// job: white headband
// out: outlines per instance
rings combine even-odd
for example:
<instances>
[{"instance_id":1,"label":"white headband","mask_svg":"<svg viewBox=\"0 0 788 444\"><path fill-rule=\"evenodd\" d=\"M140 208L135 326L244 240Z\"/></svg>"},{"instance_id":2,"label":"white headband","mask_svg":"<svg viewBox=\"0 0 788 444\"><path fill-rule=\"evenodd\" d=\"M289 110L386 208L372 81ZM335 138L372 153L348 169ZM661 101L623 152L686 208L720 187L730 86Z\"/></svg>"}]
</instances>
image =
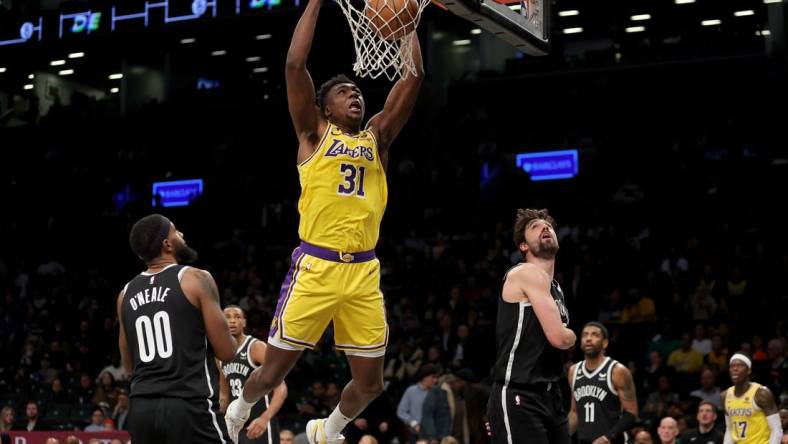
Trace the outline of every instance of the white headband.
<instances>
[{"instance_id":1,"label":"white headband","mask_svg":"<svg viewBox=\"0 0 788 444\"><path fill-rule=\"evenodd\" d=\"M742 354L738 353L736 353L731 357L730 362L732 364L734 360L739 360L746 364L748 368L751 368L752 366L751 360L746 356Z\"/></svg>"}]
</instances>

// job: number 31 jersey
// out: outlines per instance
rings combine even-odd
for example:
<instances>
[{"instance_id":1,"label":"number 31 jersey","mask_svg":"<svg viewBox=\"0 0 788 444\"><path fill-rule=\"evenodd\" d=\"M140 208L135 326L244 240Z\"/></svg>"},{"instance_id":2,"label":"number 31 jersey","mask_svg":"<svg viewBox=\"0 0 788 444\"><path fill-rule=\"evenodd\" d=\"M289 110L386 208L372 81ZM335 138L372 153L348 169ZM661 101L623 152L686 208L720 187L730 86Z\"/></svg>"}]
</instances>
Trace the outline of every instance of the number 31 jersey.
<instances>
[{"instance_id":1,"label":"number 31 jersey","mask_svg":"<svg viewBox=\"0 0 788 444\"><path fill-rule=\"evenodd\" d=\"M379 237L379 229L386 206L388 194L385 172L381 160L377 142L371 131L365 130L353 135L346 134L330 121L314 153L298 166L301 190L298 208L300 216L299 229L300 239L314 245L341 252L355 253L374 249Z\"/></svg>"},{"instance_id":2,"label":"number 31 jersey","mask_svg":"<svg viewBox=\"0 0 788 444\"><path fill-rule=\"evenodd\" d=\"M130 396L218 399L218 376L213 353L207 345L206 331L201 312L189 302L181 288L180 282L189 267L173 264L156 273L141 273L131 280L124 289L120 320L125 330L128 346L132 357L133 371Z\"/></svg>"}]
</instances>

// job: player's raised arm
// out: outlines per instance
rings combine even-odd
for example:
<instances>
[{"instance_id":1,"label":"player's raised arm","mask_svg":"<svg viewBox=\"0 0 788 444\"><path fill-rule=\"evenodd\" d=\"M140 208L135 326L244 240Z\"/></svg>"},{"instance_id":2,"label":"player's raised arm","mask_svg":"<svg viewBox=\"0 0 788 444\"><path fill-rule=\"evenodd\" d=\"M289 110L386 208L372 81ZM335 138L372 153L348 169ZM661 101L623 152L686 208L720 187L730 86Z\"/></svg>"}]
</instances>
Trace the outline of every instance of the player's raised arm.
<instances>
[{"instance_id":1,"label":"player's raised arm","mask_svg":"<svg viewBox=\"0 0 788 444\"><path fill-rule=\"evenodd\" d=\"M414 31L410 36L412 43L413 58L416 69L416 75L409 73L398 80L391 90L384 105L383 110L371 118L367 126L374 132L377 137L381 151L386 152L393 141L409 119L419 94L424 76L423 64L420 46L417 35Z\"/></svg>"},{"instance_id":2,"label":"player's raised arm","mask_svg":"<svg viewBox=\"0 0 788 444\"><path fill-rule=\"evenodd\" d=\"M300 145L299 152L299 162L310 155L311 152L302 153L305 145L314 150L320 136L319 128L323 119L316 102L315 88L311 77L305 66L311 49L316 23L323 0L309 0L305 10L298 22L293 34L287 56L286 67L286 81L289 110Z\"/></svg>"}]
</instances>

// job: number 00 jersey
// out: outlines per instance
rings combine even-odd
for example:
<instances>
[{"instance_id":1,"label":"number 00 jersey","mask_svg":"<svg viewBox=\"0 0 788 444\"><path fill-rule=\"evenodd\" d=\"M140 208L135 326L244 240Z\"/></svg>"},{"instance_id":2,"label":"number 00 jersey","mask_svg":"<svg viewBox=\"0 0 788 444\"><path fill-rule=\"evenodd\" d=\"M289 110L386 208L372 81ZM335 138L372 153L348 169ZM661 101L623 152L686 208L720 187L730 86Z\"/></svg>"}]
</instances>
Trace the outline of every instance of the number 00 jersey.
<instances>
[{"instance_id":1,"label":"number 00 jersey","mask_svg":"<svg viewBox=\"0 0 788 444\"><path fill-rule=\"evenodd\" d=\"M131 396L218 399L218 376L213 353L208 347L204 322L200 311L190 303L181 289L180 282L184 272L190 267L172 264L156 274L142 273L130 281L124 289L121 313L122 321L133 362L133 374L131 382Z\"/></svg>"},{"instance_id":2,"label":"number 00 jersey","mask_svg":"<svg viewBox=\"0 0 788 444\"><path fill-rule=\"evenodd\" d=\"M312 156L298 166L301 190L298 208L300 214L299 235L302 241L336 251L352 253L373 250L378 241L380 224L387 204L387 183L376 140L370 131L362 131L353 136L344 133L335 125L328 123L326 131Z\"/></svg>"}]
</instances>

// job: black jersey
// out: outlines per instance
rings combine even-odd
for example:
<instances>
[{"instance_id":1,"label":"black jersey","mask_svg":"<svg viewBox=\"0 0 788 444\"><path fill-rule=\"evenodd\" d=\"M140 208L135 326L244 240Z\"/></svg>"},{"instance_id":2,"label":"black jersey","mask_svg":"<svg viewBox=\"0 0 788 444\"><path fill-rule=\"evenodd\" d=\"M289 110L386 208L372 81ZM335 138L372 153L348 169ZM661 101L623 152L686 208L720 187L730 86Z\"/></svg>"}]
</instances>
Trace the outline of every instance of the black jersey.
<instances>
[{"instance_id":1,"label":"black jersey","mask_svg":"<svg viewBox=\"0 0 788 444\"><path fill-rule=\"evenodd\" d=\"M184 273L189 267L173 264L156 273L142 273L130 281L124 289L121 316L133 362L133 372L130 397L159 397L200 398L214 401L218 399L218 371L215 366L214 355L207 342L206 331L201 311L191 304L179 285Z\"/></svg>"},{"instance_id":2,"label":"black jersey","mask_svg":"<svg viewBox=\"0 0 788 444\"><path fill-rule=\"evenodd\" d=\"M500 296L496 324L496 335L497 355L494 372L495 381L504 385L513 384L523 386L545 383L553 383L559 380L563 372L564 356L565 352L550 345L530 302L508 303ZM552 281L550 292L558 308L562 322L567 326L569 319L562 290L557 282ZM507 273L524 264L520 264L510 269Z\"/></svg>"},{"instance_id":3,"label":"black jersey","mask_svg":"<svg viewBox=\"0 0 788 444\"><path fill-rule=\"evenodd\" d=\"M576 403L578 420L577 431L579 440L591 442L610 431L621 417L622 407L612 381L613 368L619 363L607 356L600 366L592 371L587 368L584 360L575 365L575 370L572 376L572 395ZM627 442L627 437L623 436L620 442Z\"/></svg>"},{"instance_id":4,"label":"black jersey","mask_svg":"<svg viewBox=\"0 0 788 444\"><path fill-rule=\"evenodd\" d=\"M260 365L256 365L252 359L251 352L253 344L258 340L248 335L245 340L241 343L237 350L233 360L229 362L222 362L221 366L222 372L227 380L230 388L230 398L232 402L242 395L244 385L249 375ZM270 444L277 443L279 438L278 434L279 430L276 418L270 421L264 434L259 438L255 440L251 440L245 436L245 432L242 432L239 437L239 442L251 444L252 443ZM270 405L270 395L266 394L263 398L258 401L251 409L249 419L244 427L244 429L248 426L250 422L259 417Z\"/></svg>"}]
</instances>

